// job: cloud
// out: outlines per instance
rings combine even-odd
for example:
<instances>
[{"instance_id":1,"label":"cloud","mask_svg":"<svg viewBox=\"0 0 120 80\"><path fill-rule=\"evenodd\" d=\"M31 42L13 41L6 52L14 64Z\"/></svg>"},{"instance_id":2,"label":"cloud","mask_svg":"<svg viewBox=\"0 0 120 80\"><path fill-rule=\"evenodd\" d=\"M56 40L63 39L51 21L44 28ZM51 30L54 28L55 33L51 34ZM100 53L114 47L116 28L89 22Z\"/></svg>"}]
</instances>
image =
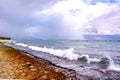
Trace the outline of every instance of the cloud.
<instances>
[{"instance_id":1,"label":"cloud","mask_svg":"<svg viewBox=\"0 0 120 80\"><path fill-rule=\"evenodd\" d=\"M116 3L120 1L118 0L82 0L85 2L89 4L93 4L94 5L99 2L106 3Z\"/></svg>"},{"instance_id":2,"label":"cloud","mask_svg":"<svg viewBox=\"0 0 120 80\"><path fill-rule=\"evenodd\" d=\"M106 17L101 19L100 18L96 20L93 24L93 25L98 27L96 27L98 31L98 34L102 34L115 35L119 35L120 33L120 25L119 20L120 22L120 17L119 15L118 17L116 13L115 15L117 16L112 16L107 18Z\"/></svg>"},{"instance_id":3,"label":"cloud","mask_svg":"<svg viewBox=\"0 0 120 80\"><path fill-rule=\"evenodd\" d=\"M48 1L44 0L37 1L29 0L23 1L25 0L10 0L12 1L6 0L1 0L0 3L0 27L0 35L6 35L13 36L16 38L22 38L35 37L43 39L83 39L85 38L84 35L120 35L120 23L119 25L120 17L119 11L120 12L119 6L120 8L120 4L119 0L46 0Z\"/></svg>"},{"instance_id":4,"label":"cloud","mask_svg":"<svg viewBox=\"0 0 120 80\"><path fill-rule=\"evenodd\" d=\"M22 38L35 37L30 35L32 34L29 34L29 31L28 33L24 30L29 27L25 25L29 25L30 29L31 27L31 26L36 28L36 26L40 26L37 28L40 29L39 27L41 27L40 25L42 24L40 23L35 19L32 16L31 18L31 13L35 11L36 10L40 10L44 8L45 7L47 7L57 1L58 0L45 0L47 1L43 0L38 1L28 0L30 1L26 0L27 1L21 0L10 0L12 1L6 0L1 0L0 3L0 24L1 22L0 27L0 36L8 36L12 37L16 39L17 38ZM36 32L32 33L34 34L38 33ZM41 28L43 29L45 28ZM43 31L45 30L41 30Z\"/></svg>"},{"instance_id":5,"label":"cloud","mask_svg":"<svg viewBox=\"0 0 120 80\"><path fill-rule=\"evenodd\" d=\"M27 27L23 30L28 34L30 35L28 36L35 36L35 35L40 33L41 32L40 29L41 31L40 27L35 26L33 27Z\"/></svg>"},{"instance_id":6,"label":"cloud","mask_svg":"<svg viewBox=\"0 0 120 80\"><path fill-rule=\"evenodd\" d=\"M62 21L62 28L61 35L66 37L67 36L67 38L80 39L81 37L81 39L85 38L82 36L87 33L88 34L96 34L107 35L120 34L117 30L118 33L116 33L116 31L119 25L114 27L116 27L116 29L113 29L113 26L111 26L111 24L114 25L114 23L112 21L116 19L111 18L117 16L111 13L115 12L119 13L119 4L115 3L114 4L107 1L103 3L103 1L101 2L96 2L96 4L95 5L86 3L81 0L75 0L77 1L71 0L63 0L58 2L52 6L48 8L46 8L42 10L33 12L33 15L40 19L44 16L45 19L53 15L55 15L57 14L62 16L62 20L59 21ZM112 15L108 17L103 17L108 15ZM108 23L109 19L110 21L111 19L111 23ZM98 19L101 18L100 20ZM104 20L103 22L101 21ZM92 27L87 27L90 26ZM95 0L91 0L93 1ZM89 3L91 3L90 1ZM112 28L112 32L111 30ZM64 35L65 33L66 35ZM119 19L118 20L119 22Z\"/></svg>"},{"instance_id":7,"label":"cloud","mask_svg":"<svg viewBox=\"0 0 120 80\"><path fill-rule=\"evenodd\" d=\"M11 37L15 39L26 38L24 37L29 38L27 36L29 35L26 35L24 31L22 30L24 29L19 26L15 26L9 25L9 23L8 22L4 20L0 20L0 36L7 36Z\"/></svg>"}]
</instances>

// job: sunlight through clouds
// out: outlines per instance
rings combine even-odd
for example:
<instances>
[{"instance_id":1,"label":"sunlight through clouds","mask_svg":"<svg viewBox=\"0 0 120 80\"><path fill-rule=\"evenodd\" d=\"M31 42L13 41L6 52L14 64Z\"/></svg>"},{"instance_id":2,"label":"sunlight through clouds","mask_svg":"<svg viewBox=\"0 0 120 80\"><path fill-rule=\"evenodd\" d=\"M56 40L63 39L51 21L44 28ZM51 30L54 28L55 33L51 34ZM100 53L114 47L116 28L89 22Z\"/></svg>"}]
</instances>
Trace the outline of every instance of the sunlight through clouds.
<instances>
[{"instance_id":1,"label":"sunlight through clouds","mask_svg":"<svg viewBox=\"0 0 120 80\"><path fill-rule=\"evenodd\" d=\"M0 28L0 34L4 35L9 35L7 34L8 32L11 37L13 36L12 30L16 31L16 38L19 37L24 37L28 36L33 38L37 36L38 38L51 39L85 39L84 35L120 35L120 26L119 22L120 20L120 16L119 12L120 12L119 6L120 8L120 4L119 0L50 0L46 1L44 0L38 1L34 1L30 0L29 4L27 1L19 0L11 0L11 2L10 2L6 0L1 0L0 3L0 20L5 22L8 25L5 25L1 24L1 26L7 29L10 29L5 33L3 30L3 28ZM28 26L24 26L28 24L30 25Z\"/></svg>"},{"instance_id":2,"label":"sunlight through clouds","mask_svg":"<svg viewBox=\"0 0 120 80\"><path fill-rule=\"evenodd\" d=\"M111 30L112 26L110 26L108 22L104 25L103 23L105 22L96 25L94 26L92 25L96 24L93 22L99 23L99 19L98 22L94 20L98 19L97 18L103 17L103 18L100 19L103 20L101 19L105 20L103 16L112 14L111 15L110 17L116 16L115 15L110 13L116 10L119 10L119 5L117 4L105 3L99 2L95 4L97 5L87 4L81 0L75 0L77 1L71 0L61 0L63 1L59 1L52 6L39 11L39 10L34 12L33 15L37 16L37 18L41 17L42 16L48 16L48 17L55 14L59 14L62 15L62 20L63 26L61 26L63 29L61 33L62 36L62 32L64 37L64 34L67 34L68 37L71 37L72 34L72 37L77 38L83 38L82 36L87 33L87 34L98 34L105 35L103 34L108 35L110 35L117 34L112 31ZM89 32L88 33L86 29L93 29ZM88 26L93 26L90 28L87 28ZM96 29L97 29L95 33L94 33L94 29ZM65 32L68 31L70 32ZM107 18L109 18L108 16ZM101 25L103 26L100 26Z\"/></svg>"}]
</instances>

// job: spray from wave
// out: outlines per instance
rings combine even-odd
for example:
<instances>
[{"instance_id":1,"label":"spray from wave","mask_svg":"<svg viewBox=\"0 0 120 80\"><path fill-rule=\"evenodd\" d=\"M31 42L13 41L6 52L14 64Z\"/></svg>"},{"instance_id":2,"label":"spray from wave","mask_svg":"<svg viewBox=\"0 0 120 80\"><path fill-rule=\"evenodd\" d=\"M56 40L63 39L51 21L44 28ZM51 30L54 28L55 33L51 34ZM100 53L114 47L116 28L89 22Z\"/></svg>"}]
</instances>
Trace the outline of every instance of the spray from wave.
<instances>
[{"instance_id":1,"label":"spray from wave","mask_svg":"<svg viewBox=\"0 0 120 80\"><path fill-rule=\"evenodd\" d=\"M108 69L113 70L120 71L120 66L116 65L115 64L115 63L111 57L112 56L107 55L108 60L109 58L110 64L108 68Z\"/></svg>"},{"instance_id":2,"label":"spray from wave","mask_svg":"<svg viewBox=\"0 0 120 80\"><path fill-rule=\"evenodd\" d=\"M28 47L33 50L49 53L52 54L56 56L67 58L71 60L76 60L77 59L79 55L74 53L74 48L67 49L63 50L59 49L47 48L45 47L41 48L43 47L30 46Z\"/></svg>"},{"instance_id":3,"label":"spray from wave","mask_svg":"<svg viewBox=\"0 0 120 80\"><path fill-rule=\"evenodd\" d=\"M33 50L47 53L60 57L69 59L70 60L79 60L79 59L84 57L85 58L87 63L90 64L92 62L101 62L102 59L100 58L93 57L95 58L92 57L92 58L87 54L79 54L75 53L75 49L74 48L64 49L55 49L51 48L43 47L34 46L22 43L15 43L17 42L13 43L18 46L25 47L26 47ZM116 66L112 58L110 57L112 56L106 55L106 57L109 61L109 65L108 68L109 70L113 70L120 71L120 67Z\"/></svg>"}]
</instances>

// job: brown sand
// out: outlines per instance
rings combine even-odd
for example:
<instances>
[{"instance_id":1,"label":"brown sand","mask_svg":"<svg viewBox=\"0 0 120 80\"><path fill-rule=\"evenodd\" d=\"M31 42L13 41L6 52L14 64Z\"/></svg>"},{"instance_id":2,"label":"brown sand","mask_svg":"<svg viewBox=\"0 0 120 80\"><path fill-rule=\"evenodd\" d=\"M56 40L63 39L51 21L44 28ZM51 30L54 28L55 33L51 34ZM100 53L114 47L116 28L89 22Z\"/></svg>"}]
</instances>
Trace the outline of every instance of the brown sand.
<instances>
[{"instance_id":1,"label":"brown sand","mask_svg":"<svg viewBox=\"0 0 120 80\"><path fill-rule=\"evenodd\" d=\"M1 45L0 46L0 79L25 79L29 80L27 79L32 80L66 80L66 79L65 75L60 72L53 71L55 70L49 67L48 66L48 65L41 61L39 61L36 59L30 57L23 54L19 51L12 48Z\"/></svg>"}]
</instances>

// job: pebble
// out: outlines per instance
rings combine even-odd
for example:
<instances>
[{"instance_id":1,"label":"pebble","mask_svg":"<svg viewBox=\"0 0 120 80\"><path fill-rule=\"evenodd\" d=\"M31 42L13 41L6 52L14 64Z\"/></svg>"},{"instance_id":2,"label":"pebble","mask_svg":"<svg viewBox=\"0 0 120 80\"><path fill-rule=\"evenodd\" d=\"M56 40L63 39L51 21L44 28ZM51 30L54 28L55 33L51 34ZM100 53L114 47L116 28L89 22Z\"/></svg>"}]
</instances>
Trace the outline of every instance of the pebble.
<instances>
[{"instance_id":1,"label":"pebble","mask_svg":"<svg viewBox=\"0 0 120 80\"><path fill-rule=\"evenodd\" d=\"M31 64L31 62L26 62L26 64Z\"/></svg>"},{"instance_id":2,"label":"pebble","mask_svg":"<svg viewBox=\"0 0 120 80\"><path fill-rule=\"evenodd\" d=\"M29 69L32 71L36 71L36 69Z\"/></svg>"},{"instance_id":3,"label":"pebble","mask_svg":"<svg viewBox=\"0 0 120 80\"><path fill-rule=\"evenodd\" d=\"M48 77L45 75L40 77L43 78L44 78L44 79Z\"/></svg>"},{"instance_id":4,"label":"pebble","mask_svg":"<svg viewBox=\"0 0 120 80\"><path fill-rule=\"evenodd\" d=\"M26 76L26 73L22 73L23 76Z\"/></svg>"},{"instance_id":5,"label":"pebble","mask_svg":"<svg viewBox=\"0 0 120 80\"><path fill-rule=\"evenodd\" d=\"M50 72L48 71L44 71L45 74L46 72L46 74Z\"/></svg>"},{"instance_id":6,"label":"pebble","mask_svg":"<svg viewBox=\"0 0 120 80\"><path fill-rule=\"evenodd\" d=\"M55 79L49 79L52 80L57 80Z\"/></svg>"},{"instance_id":7,"label":"pebble","mask_svg":"<svg viewBox=\"0 0 120 80\"><path fill-rule=\"evenodd\" d=\"M32 65L28 67L31 69L34 69L34 66Z\"/></svg>"}]
</instances>

